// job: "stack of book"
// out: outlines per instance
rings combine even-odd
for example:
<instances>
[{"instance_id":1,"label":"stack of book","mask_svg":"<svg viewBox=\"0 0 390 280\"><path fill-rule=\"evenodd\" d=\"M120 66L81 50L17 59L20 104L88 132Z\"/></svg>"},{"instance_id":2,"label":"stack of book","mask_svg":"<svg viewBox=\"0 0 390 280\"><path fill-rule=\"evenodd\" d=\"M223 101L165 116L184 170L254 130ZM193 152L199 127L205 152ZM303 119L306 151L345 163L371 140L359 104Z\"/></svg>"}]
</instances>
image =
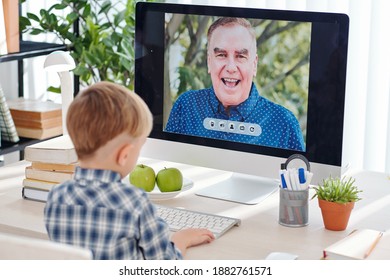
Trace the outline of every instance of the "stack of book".
<instances>
[{"instance_id":1,"label":"stack of book","mask_svg":"<svg viewBox=\"0 0 390 280\"><path fill-rule=\"evenodd\" d=\"M30 161L31 165L25 168L25 177L23 181L22 198L40 201L46 201L48 193L53 187L63 182L73 178L75 168L77 165L77 156L73 144L68 135L65 135L48 140L32 145L25 147L25 160Z\"/></svg>"},{"instance_id":2,"label":"stack of book","mask_svg":"<svg viewBox=\"0 0 390 280\"><path fill-rule=\"evenodd\" d=\"M23 137L37 139L44 139L54 137L62 134L62 105L49 101L30 100L30 99L19 98L17 99L8 101L8 106L12 116L19 137Z\"/></svg>"},{"instance_id":3,"label":"stack of book","mask_svg":"<svg viewBox=\"0 0 390 280\"><path fill-rule=\"evenodd\" d=\"M338 259L347 260L366 259L373 251L380 240L383 234L383 232L377 230L369 229L358 229L353 231L347 236L333 244L329 246L323 250L323 259L330 260L340 260Z\"/></svg>"}]
</instances>

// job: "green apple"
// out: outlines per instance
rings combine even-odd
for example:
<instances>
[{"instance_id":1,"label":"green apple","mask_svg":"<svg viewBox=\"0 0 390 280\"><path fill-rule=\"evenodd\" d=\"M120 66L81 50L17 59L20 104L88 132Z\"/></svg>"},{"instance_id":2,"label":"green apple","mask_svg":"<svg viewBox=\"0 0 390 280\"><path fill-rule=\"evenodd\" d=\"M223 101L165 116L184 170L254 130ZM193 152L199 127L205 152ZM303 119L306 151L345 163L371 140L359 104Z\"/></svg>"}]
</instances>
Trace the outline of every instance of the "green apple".
<instances>
[{"instance_id":1,"label":"green apple","mask_svg":"<svg viewBox=\"0 0 390 280\"><path fill-rule=\"evenodd\" d=\"M156 178L155 171L150 167L142 164L138 164L138 166L137 164L131 173L130 172L129 179L130 183L135 186L143 189L147 192L151 192L154 189L155 185Z\"/></svg>"},{"instance_id":2,"label":"green apple","mask_svg":"<svg viewBox=\"0 0 390 280\"><path fill-rule=\"evenodd\" d=\"M161 170L157 173L156 179L157 185L161 192L170 192L177 191L181 190L183 183L183 177L181 172L179 169L171 167L172 168L165 168Z\"/></svg>"}]
</instances>

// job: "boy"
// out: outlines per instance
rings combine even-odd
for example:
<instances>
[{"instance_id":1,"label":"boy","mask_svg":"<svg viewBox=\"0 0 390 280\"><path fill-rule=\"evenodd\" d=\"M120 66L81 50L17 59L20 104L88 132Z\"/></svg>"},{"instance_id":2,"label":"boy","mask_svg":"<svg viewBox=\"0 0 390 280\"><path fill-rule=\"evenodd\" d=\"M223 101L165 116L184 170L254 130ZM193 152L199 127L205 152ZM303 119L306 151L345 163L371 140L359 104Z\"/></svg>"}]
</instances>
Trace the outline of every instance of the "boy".
<instances>
[{"instance_id":1,"label":"boy","mask_svg":"<svg viewBox=\"0 0 390 280\"><path fill-rule=\"evenodd\" d=\"M44 212L46 227L51 240L91 249L95 259L181 259L188 247L210 242L214 239L213 234L205 229L191 229L177 232L172 235L171 242L169 238L170 234L167 224L157 216L155 208L143 190L123 184L121 181L136 165L140 150L152 128L152 116L146 105L140 97L121 86L108 82L101 82L91 86L79 94L71 104L67 114L67 128L76 150L80 166L76 168L74 179L57 186L50 191Z\"/></svg>"}]
</instances>

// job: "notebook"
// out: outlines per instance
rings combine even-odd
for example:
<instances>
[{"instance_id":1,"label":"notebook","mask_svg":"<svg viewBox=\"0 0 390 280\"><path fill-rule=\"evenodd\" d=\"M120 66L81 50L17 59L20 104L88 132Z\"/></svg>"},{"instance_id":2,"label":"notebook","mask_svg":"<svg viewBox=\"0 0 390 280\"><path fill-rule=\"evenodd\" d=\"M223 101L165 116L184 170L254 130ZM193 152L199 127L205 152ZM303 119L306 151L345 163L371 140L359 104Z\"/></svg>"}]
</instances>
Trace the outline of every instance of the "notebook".
<instances>
[{"instance_id":1,"label":"notebook","mask_svg":"<svg viewBox=\"0 0 390 280\"><path fill-rule=\"evenodd\" d=\"M368 257L375 248L382 236L383 232L375 230L369 229L359 229L353 231L347 236L335 243L331 245L323 250L323 258L331 260L341 259L345 260L360 259L364 259Z\"/></svg>"}]
</instances>

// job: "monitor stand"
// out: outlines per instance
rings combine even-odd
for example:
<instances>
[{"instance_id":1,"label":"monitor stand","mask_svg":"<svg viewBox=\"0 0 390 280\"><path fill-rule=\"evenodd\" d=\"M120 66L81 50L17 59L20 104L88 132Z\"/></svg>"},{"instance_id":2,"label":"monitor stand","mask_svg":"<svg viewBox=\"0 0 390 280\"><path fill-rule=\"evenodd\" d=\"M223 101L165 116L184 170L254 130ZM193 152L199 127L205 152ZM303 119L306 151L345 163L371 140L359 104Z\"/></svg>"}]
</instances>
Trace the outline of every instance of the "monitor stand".
<instances>
[{"instance_id":1,"label":"monitor stand","mask_svg":"<svg viewBox=\"0 0 390 280\"><path fill-rule=\"evenodd\" d=\"M257 204L273 193L278 190L279 184L279 180L261 177L236 173L232 173L231 177L227 179L200 190L196 192L196 195L212 198L234 202L244 204L252 205Z\"/></svg>"}]
</instances>

